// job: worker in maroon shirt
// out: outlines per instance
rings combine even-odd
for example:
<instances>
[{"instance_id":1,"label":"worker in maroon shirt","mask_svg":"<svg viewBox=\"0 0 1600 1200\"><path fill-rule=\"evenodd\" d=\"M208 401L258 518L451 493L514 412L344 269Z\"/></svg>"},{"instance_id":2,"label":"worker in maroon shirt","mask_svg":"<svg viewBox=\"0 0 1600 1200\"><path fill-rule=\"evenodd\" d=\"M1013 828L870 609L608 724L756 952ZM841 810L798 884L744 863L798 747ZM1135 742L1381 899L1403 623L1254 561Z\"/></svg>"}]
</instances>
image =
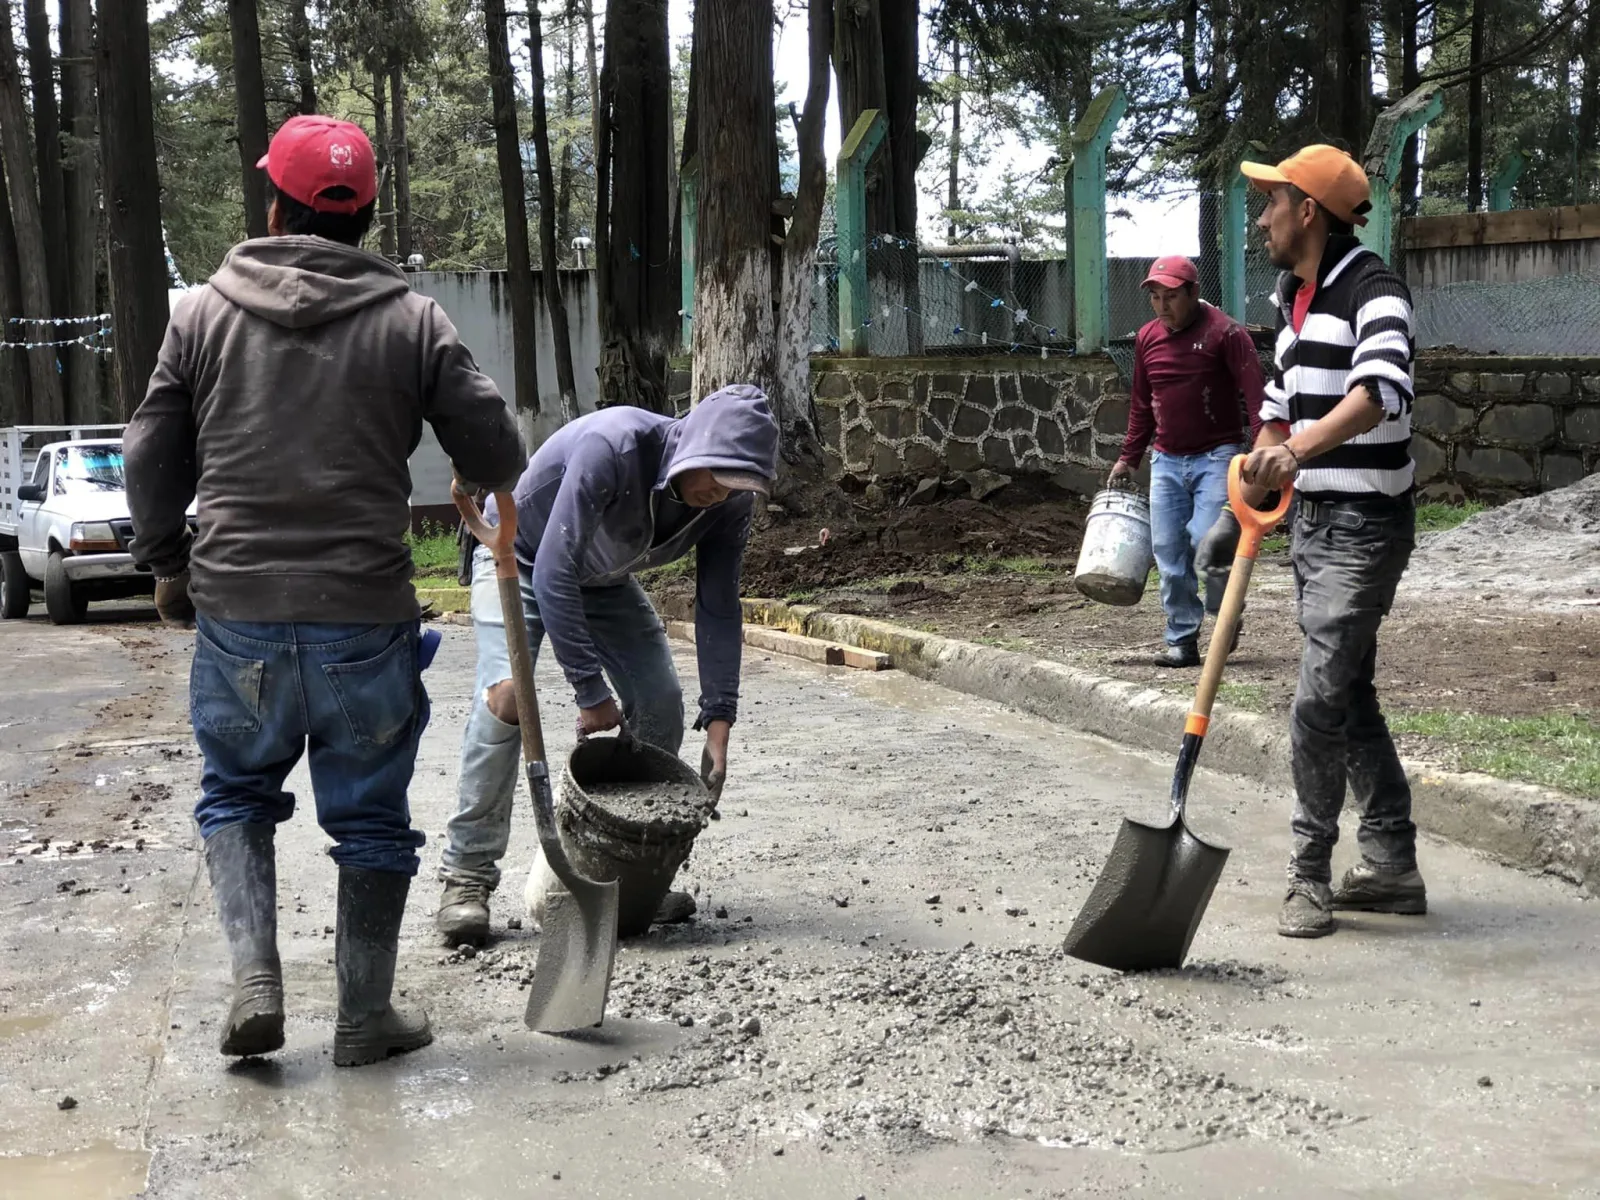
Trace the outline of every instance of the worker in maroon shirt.
<instances>
[{"instance_id":1,"label":"worker in maroon shirt","mask_svg":"<svg viewBox=\"0 0 1600 1200\"><path fill-rule=\"evenodd\" d=\"M1252 340L1243 326L1199 297L1196 265L1180 255L1157 259L1143 283L1156 317L1137 334L1128 428L1122 454L1109 475L1112 483L1132 476L1152 438L1150 504L1154 553L1161 580L1161 603L1166 616L1165 647L1155 660L1158 665L1179 668L1199 664L1198 638L1205 611L1218 612L1228 573L1209 574L1202 607L1193 557L1200 541L1216 520L1227 497L1227 473L1230 460L1245 447L1247 416L1252 440L1260 425L1259 412L1263 397L1263 373Z\"/></svg>"}]
</instances>

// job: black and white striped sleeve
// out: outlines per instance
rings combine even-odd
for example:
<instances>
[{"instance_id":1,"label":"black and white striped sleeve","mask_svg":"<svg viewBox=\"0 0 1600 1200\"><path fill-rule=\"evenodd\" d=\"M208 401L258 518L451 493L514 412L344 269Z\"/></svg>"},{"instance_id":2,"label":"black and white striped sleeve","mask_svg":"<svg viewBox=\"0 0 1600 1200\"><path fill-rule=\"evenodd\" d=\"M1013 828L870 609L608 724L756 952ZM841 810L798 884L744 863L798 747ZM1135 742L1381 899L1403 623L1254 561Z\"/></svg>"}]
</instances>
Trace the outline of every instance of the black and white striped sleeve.
<instances>
[{"instance_id":1,"label":"black and white striped sleeve","mask_svg":"<svg viewBox=\"0 0 1600 1200\"><path fill-rule=\"evenodd\" d=\"M1409 291L1403 282L1387 270L1376 272L1359 283L1354 294L1353 330L1356 341L1352 356L1352 366L1346 382L1346 393L1364 384L1391 419L1410 409L1413 398L1413 371L1414 351L1412 306Z\"/></svg>"},{"instance_id":2,"label":"black and white striped sleeve","mask_svg":"<svg viewBox=\"0 0 1600 1200\"><path fill-rule=\"evenodd\" d=\"M1287 322L1279 306L1275 326L1273 367L1264 380L1263 397L1258 418L1262 424L1273 422L1288 424L1291 420L1288 396L1283 377L1283 349L1286 339Z\"/></svg>"}]
</instances>

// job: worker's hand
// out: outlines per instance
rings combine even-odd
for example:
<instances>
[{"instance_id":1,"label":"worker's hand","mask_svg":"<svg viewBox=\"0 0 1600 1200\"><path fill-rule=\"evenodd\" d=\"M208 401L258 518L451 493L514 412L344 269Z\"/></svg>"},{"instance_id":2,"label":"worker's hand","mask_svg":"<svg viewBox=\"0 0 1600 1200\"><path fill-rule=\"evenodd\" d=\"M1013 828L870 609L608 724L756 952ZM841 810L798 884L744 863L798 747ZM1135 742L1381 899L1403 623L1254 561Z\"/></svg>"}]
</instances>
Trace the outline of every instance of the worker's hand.
<instances>
[{"instance_id":1,"label":"worker's hand","mask_svg":"<svg viewBox=\"0 0 1600 1200\"><path fill-rule=\"evenodd\" d=\"M165 627L182 630L194 630L196 611L188 593L190 574L186 568L174 577L156 580L154 600L161 621Z\"/></svg>"},{"instance_id":2,"label":"worker's hand","mask_svg":"<svg viewBox=\"0 0 1600 1200\"><path fill-rule=\"evenodd\" d=\"M604 732L621 726L624 717L614 697L609 697L600 704L589 708L580 708L577 719L577 734L580 739Z\"/></svg>"},{"instance_id":3,"label":"worker's hand","mask_svg":"<svg viewBox=\"0 0 1600 1200\"><path fill-rule=\"evenodd\" d=\"M1202 539L1196 551L1195 562L1196 571L1209 577L1225 577L1230 570L1236 554L1241 534L1241 527L1230 506L1224 505L1217 519Z\"/></svg>"},{"instance_id":4,"label":"worker's hand","mask_svg":"<svg viewBox=\"0 0 1600 1200\"><path fill-rule=\"evenodd\" d=\"M1122 480L1131 479L1134 473L1134 468L1126 461L1118 460L1110 471L1107 482L1109 486L1115 486Z\"/></svg>"},{"instance_id":5,"label":"worker's hand","mask_svg":"<svg viewBox=\"0 0 1600 1200\"><path fill-rule=\"evenodd\" d=\"M1294 453L1285 444L1256 448L1249 455L1241 473L1244 482L1266 492L1275 491L1293 480L1300 470L1300 464Z\"/></svg>"},{"instance_id":6,"label":"worker's hand","mask_svg":"<svg viewBox=\"0 0 1600 1200\"><path fill-rule=\"evenodd\" d=\"M728 746L731 723L725 720L713 720L706 725L706 741L701 760L701 777L712 798L714 804L719 801L725 780Z\"/></svg>"}]
</instances>

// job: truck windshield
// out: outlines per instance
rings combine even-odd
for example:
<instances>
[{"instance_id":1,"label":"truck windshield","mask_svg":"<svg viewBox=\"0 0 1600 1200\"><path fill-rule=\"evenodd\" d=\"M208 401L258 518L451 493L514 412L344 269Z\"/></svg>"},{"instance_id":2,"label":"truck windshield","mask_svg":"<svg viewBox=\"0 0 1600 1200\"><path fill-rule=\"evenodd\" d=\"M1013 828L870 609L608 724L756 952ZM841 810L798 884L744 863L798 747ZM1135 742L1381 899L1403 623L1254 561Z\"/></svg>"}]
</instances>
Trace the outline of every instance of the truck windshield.
<instances>
[{"instance_id":1,"label":"truck windshield","mask_svg":"<svg viewBox=\"0 0 1600 1200\"><path fill-rule=\"evenodd\" d=\"M73 446L57 451L54 494L66 495L125 490L124 460L121 446Z\"/></svg>"}]
</instances>

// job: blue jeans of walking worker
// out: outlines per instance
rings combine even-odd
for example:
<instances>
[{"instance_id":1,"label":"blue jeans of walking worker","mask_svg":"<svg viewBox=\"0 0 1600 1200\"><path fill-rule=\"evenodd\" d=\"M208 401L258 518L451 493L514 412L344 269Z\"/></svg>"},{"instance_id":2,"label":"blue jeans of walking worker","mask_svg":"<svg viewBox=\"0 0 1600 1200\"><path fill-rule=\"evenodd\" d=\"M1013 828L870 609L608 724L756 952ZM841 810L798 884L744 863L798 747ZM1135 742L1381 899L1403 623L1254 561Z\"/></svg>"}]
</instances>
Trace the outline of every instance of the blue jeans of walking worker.
<instances>
[{"instance_id":1,"label":"blue jeans of walking worker","mask_svg":"<svg viewBox=\"0 0 1600 1200\"><path fill-rule=\"evenodd\" d=\"M419 741L431 713L419 662L420 624L243 623L200 617L197 626L190 685L191 720L204 761L201 798L194 812L203 838L237 823L279 824L292 816L296 797L282 789L287 776L307 752L319 826L335 841L330 854L340 866L415 876L424 834L411 828L408 797Z\"/></svg>"},{"instance_id":2,"label":"blue jeans of walking worker","mask_svg":"<svg viewBox=\"0 0 1600 1200\"><path fill-rule=\"evenodd\" d=\"M521 752L519 727L499 720L486 705L487 689L510 678L510 666L493 557L487 549L478 548L473 561L471 608L477 639L477 673L472 706L463 739L459 780L459 808L450 821L438 876L447 883L477 883L496 889L502 876L499 865L507 850ZM665 628L639 583L631 578L621 585L582 589L584 613L599 655L630 728L642 740L677 755L684 736L683 697ZM528 634L535 662L545 634L529 574L521 572L521 590Z\"/></svg>"},{"instance_id":3,"label":"blue jeans of walking worker","mask_svg":"<svg viewBox=\"0 0 1600 1200\"><path fill-rule=\"evenodd\" d=\"M1238 445L1226 445L1198 455L1176 456L1152 450L1150 500L1153 548L1160 579L1161 603L1167 619L1164 641L1173 646L1197 643L1204 613L1219 611L1223 588L1208 586L1204 606L1200 599L1194 561L1199 543L1217 519L1227 498L1227 477L1230 460L1241 451Z\"/></svg>"}]
</instances>

